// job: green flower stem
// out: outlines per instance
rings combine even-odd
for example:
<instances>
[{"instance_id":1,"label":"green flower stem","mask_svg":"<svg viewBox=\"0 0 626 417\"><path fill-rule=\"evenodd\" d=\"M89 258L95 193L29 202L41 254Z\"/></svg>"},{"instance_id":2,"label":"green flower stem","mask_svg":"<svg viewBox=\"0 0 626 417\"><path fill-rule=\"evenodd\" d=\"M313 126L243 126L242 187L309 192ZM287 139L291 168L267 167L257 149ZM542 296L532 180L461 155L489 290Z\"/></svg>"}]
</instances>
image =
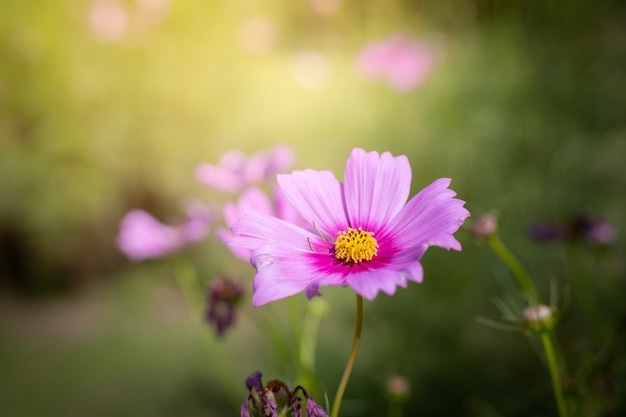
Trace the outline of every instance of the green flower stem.
<instances>
[{"instance_id":1,"label":"green flower stem","mask_svg":"<svg viewBox=\"0 0 626 417\"><path fill-rule=\"evenodd\" d=\"M528 273L522 265L512 253L507 248L497 235L494 234L487 237L486 240L493 250L509 268L522 288L529 297L529 301L531 305L540 303L540 300L538 294L534 286L533 282Z\"/></svg>"},{"instance_id":2,"label":"green flower stem","mask_svg":"<svg viewBox=\"0 0 626 417\"><path fill-rule=\"evenodd\" d=\"M352 349L350 356L347 363L334 400L331 415L331 417L338 417L341 402L354 364L360 341L363 317L363 297L356 293L357 305L357 317L355 333Z\"/></svg>"},{"instance_id":3,"label":"green flower stem","mask_svg":"<svg viewBox=\"0 0 626 417\"><path fill-rule=\"evenodd\" d=\"M302 325L299 350L299 356L300 378L304 381L300 384L307 387L311 390L318 384L314 377L315 359L318 332L321 322L327 311L327 306L325 301L320 298L313 298L307 305L307 310Z\"/></svg>"},{"instance_id":4,"label":"green flower stem","mask_svg":"<svg viewBox=\"0 0 626 417\"><path fill-rule=\"evenodd\" d=\"M558 407L559 417L567 417L568 414L562 390L559 373L552 342L550 334L548 331L542 331L540 335L550 373L551 378L556 401Z\"/></svg>"},{"instance_id":5,"label":"green flower stem","mask_svg":"<svg viewBox=\"0 0 626 417\"><path fill-rule=\"evenodd\" d=\"M308 316L305 316L302 328L298 358L298 385L306 386L309 392L315 392L317 388L317 382L314 371L315 365L315 360L316 342L319 326L321 320L319 318L315 318Z\"/></svg>"},{"instance_id":6,"label":"green flower stem","mask_svg":"<svg viewBox=\"0 0 626 417\"><path fill-rule=\"evenodd\" d=\"M315 364L315 360L316 340L321 319L321 317L312 315L310 313L305 316L302 328L302 332L300 344L299 360L304 369L308 371L313 371Z\"/></svg>"},{"instance_id":7,"label":"green flower stem","mask_svg":"<svg viewBox=\"0 0 626 417\"><path fill-rule=\"evenodd\" d=\"M186 304L189 312L192 317L193 321L197 324L201 322L199 311L199 306L201 306L203 298L202 289L202 285L192 264L181 258L177 258L175 261L175 269L174 274L180 290Z\"/></svg>"},{"instance_id":8,"label":"green flower stem","mask_svg":"<svg viewBox=\"0 0 626 417\"><path fill-rule=\"evenodd\" d=\"M513 254L512 254L496 234L488 236L486 240L491 247L511 271L524 291L528 296L531 305L540 303L540 299L532 280L529 274ZM559 413L559 417L567 417L568 415L561 385L557 362L554 348L549 330L542 330L540 336L550 373L554 393Z\"/></svg>"}]
</instances>

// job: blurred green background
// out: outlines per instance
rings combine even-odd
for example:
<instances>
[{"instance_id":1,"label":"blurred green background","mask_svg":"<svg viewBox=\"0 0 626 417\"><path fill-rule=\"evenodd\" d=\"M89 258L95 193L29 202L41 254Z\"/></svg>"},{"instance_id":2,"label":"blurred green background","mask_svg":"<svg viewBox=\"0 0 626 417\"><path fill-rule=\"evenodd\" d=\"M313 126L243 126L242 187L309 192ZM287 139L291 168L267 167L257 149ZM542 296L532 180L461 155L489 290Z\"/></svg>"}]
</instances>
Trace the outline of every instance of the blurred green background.
<instances>
[{"instance_id":1,"label":"blurred green background","mask_svg":"<svg viewBox=\"0 0 626 417\"><path fill-rule=\"evenodd\" d=\"M244 378L260 369L265 379L297 377L292 356L307 303L303 294L254 310L245 295L237 324L221 340L202 322L203 292L181 291L173 260L130 263L114 246L119 222L126 211L141 207L163 220L181 215L181 200L192 195L209 202L224 202L227 198L200 185L193 176L197 163L216 161L223 152L237 148L250 153L284 143L295 149L297 168L330 169L341 179L344 162L353 147L408 155L412 165L414 193L440 176L453 177L452 185L474 216L496 209L502 238L524 263L547 299L550 281L556 283L563 308L557 331L566 364L565 390L574 416L617 416L626 414L626 322L624 250L626 191L626 11L623 1L435 1L325 0L292 2L239 0L33 1L3 0L0 21L0 416L235 416L246 394ZM457 254L433 248L424 256L425 282L366 304L362 345L341 412L346 416L380 416L388 413L387 378L399 374L411 381L411 395L404 407L405 416L556 416L548 375L537 340L477 324L475 317L500 318L491 299L517 296L514 279L496 256L463 229L457 234L465 249ZM382 82L363 79L356 66L356 56L367 43L399 33L430 43L440 58L431 75L413 91L399 94ZM320 404L333 396L352 343L354 300L350 289L322 289L329 311L320 324L313 389ZM579 213L606 219L616 228L618 240L600 251L581 244L538 244L527 237L528 223L536 219L559 221ZM180 255L194 264L203 287L215 276L228 275L249 287L254 271L211 238ZM273 333L258 327L260 319L275 324Z\"/></svg>"}]
</instances>

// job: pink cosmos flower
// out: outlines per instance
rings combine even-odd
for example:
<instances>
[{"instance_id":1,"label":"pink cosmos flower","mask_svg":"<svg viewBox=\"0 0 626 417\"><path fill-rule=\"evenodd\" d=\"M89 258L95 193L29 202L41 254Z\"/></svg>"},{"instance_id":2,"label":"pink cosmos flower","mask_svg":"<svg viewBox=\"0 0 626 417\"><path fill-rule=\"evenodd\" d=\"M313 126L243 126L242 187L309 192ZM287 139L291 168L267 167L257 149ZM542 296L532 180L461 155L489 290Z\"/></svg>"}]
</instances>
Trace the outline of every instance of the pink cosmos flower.
<instances>
[{"instance_id":1,"label":"pink cosmos flower","mask_svg":"<svg viewBox=\"0 0 626 417\"><path fill-rule=\"evenodd\" d=\"M161 258L179 250L187 245L201 240L208 234L211 218L208 207L199 202L190 202L186 209L188 218L184 223L177 225L169 225L161 223L146 211L138 209L131 210L123 218L120 225L120 231L117 238L117 244L121 251L130 259L134 261Z\"/></svg>"},{"instance_id":2,"label":"pink cosmos flower","mask_svg":"<svg viewBox=\"0 0 626 417\"><path fill-rule=\"evenodd\" d=\"M392 296L397 286L406 287L408 281L422 282L423 272L419 260L429 246L437 246L449 249L461 250L461 244L452 236L470 214L464 207L465 202L454 197L456 193L448 188L451 179L442 178L432 183L407 202L411 183L411 169L406 155L395 157L388 153L366 152L358 148L353 150L346 164L344 183L339 182L331 172L310 170L296 171L288 175L278 175L278 183L287 199L315 229L317 233L263 213L249 211L233 227L235 238L229 243L234 247L252 250L251 262L257 271L254 281L252 304L258 306L305 291L309 298L319 294L320 285L350 286L360 295L369 300L374 299L380 290Z\"/></svg>"},{"instance_id":3,"label":"pink cosmos flower","mask_svg":"<svg viewBox=\"0 0 626 417\"><path fill-rule=\"evenodd\" d=\"M293 163L293 152L289 147L279 146L269 151L261 151L249 156L240 151L230 151L222 155L217 165L206 163L200 164L196 169L196 178L202 183L217 189L229 192L238 192L248 186L260 183L276 174L289 168Z\"/></svg>"},{"instance_id":4,"label":"pink cosmos flower","mask_svg":"<svg viewBox=\"0 0 626 417\"><path fill-rule=\"evenodd\" d=\"M392 88L399 91L409 91L414 89L430 72L434 64L434 57L430 48L422 43L414 41L402 36L397 35L387 40L371 43L362 50L358 57L358 63L361 70L366 76L373 78L381 78L387 81Z\"/></svg>"}]
</instances>

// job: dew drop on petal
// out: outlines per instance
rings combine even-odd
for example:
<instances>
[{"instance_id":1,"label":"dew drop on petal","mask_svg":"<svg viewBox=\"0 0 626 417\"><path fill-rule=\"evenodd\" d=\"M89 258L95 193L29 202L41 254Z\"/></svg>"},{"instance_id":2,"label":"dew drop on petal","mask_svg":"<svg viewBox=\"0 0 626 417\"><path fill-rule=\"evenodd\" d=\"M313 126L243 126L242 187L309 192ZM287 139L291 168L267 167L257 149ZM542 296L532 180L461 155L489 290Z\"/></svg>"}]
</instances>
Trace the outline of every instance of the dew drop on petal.
<instances>
[{"instance_id":1,"label":"dew drop on petal","mask_svg":"<svg viewBox=\"0 0 626 417\"><path fill-rule=\"evenodd\" d=\"M259 271L267 267L271 266L275 264L275 262L274 258L269 255L265 254L260 254L256 256L255 256L252 261L253 266Z\"/></svg>"}]
</instances>

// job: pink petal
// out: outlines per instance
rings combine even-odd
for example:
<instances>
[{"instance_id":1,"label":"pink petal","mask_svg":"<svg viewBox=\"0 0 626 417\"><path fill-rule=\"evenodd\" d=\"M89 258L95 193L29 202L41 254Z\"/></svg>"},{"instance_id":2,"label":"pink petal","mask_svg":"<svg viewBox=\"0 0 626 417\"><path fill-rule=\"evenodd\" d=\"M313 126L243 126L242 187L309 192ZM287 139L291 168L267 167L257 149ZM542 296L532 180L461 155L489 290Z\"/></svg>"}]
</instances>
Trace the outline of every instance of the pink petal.
<instances>
[{"instance_id":1,"label":"pink petal","mask_svg":"<svg viewBox=\"0 0 626 417\"><path fill-rule=\"evenodd\" d=\"M209 223L202 219L195 218L189 220L180 226L180 230L183 238L187 242L191 243L200 241L208 235L209 231Z\"/></svg>"},{"instance_id":2,"label":"pink petal","mask_svg":"<svg viewBox=\"0 0 626 417\"><path fill-rule=\"evenodd\" d=\"M231 150L222 154L217 164L224 169L237 174L242 174L245 168L248 158L248 156L244 152L237 150Z\"/></svg>"},{"instance_id":3,"label":"pink petal","mask_svg":"<svg viewBox=\"0 0 626 417\"><path fill-rule=\"evenodd\" d=\"M252 250L232 246L230 244L234 236L232 232L228 229L223 228L219 228L214 231L217 237L230 251L234 256L244 261L249 262Z\"/></svg>"},{"instance_id":4,"label":"pink petal","mask_svg":"<svg viewBox=\"0 0 626 417\"><path fill-rule=\"evenodd\" d=\"M132 210L125 215L121 222L120 231L117 239L117 243L121 251L133 261L139 261L154 258L159 258L167 255L180 247L182 243L178 231L173 227L162 224L150 214L142 210Z\"/></svg>"},{"instance_id":5,"label":"pink petal","mask_svg":"<svg viewBox=\"0 0 626 417\"><path fill-rule=\"evenodd\" d=\"M259 151L251 156L248 160L245 166L243 175L246 183L249 184L255 184L260 183L267 179L267 173L271 164L270 154L266 151Z\"/></svg>"},{"instance_id":6,"label":"pink petal","mask_svg":"<svg viewBox=\"0 0 626 417\"><path fill-rule=\"evenodd\" d=\"M273 175L279 172L283 172L288 169L292 167L294 162L294 152L290 147L286 146L276 146L270 153L270 158L267 175Z\"/></svg>"},{"instance_id":7,"label":"pink petal","mask_svg":"<svg viewBox=\"0 0 626 417\"><path fill-rule=\"evenodd\" d=\"M271 216L274 212L272 203L266 193L260 189L255 187L251 187L243 192L238 200L238 207L244 212L250 210L254 210Z\"/></svg>"},{"instance_id":8,"label":"pink petal","mask_svg":"<svg viewBox=\"0 0 626 417\"><path fill-rule=\"evenodd\" d=\"M232 231L235 236L228 245L253 250L263 246L279 244L295 249L311 252L310 242L321 239L316 235L311 233L303 229L277 218L253 211L249 211L232 226Z\"/></svg>"},{"instance_id":9,"label":"pink petal","mask_svg":"<svg viewBox=\"0 0 626 417\"><path fill-rule=\"evenodd\" d=\"M346 283L356 291L360 295L369 300L373 300L381 289L389 295L393 295L398 285L406 287L406 279L397 270L389 269L371 269L358 273L351 274L346 277Z\"/></svg>"},{"instance_id":10,"label":"pink petal","mask_svg":"<svg viewBox=\"0 0 626 417\"><path fill-rule=\"evenodd\" d=\"M228 227L232 227L243 215L241 208L237 204L230 202L226 202L223 207L223 213L224 221Z\"/></svg>"},{"instance_id":11,"label":"pink petal","mask_svg":"<svg viewBox=\"0 0 626 417\"><path fill-rule=\"evenodd\" d=\"M411 175L411 170L408 160L405 155L394 157L388 151L380 155L376 152L366 153L363 149L355 148L347 160L344 185L345 200L350 226L356 228L360 226L369 231L377 230L399 212L405 204L410 193Z\"/></svg>"},{"instance_id":12,"label":"pink petal","mask_svg":"<svg viewBox=\"0 0 626 417\"><path fill-rule=\"evenodd\" d=\"M396 47L393 60L390 64L387 73L388 80L392 87L400 91L408 91L413 89L428 73L433 65L431 52L428 48L420 44L404 41Z\"/></svg>"},{"instance_id":13,"label":"pink petal","mask_svg":"<svg viewBox=\"0 0 626 417\"><path fill-rule=\"evenodd\" d=\"M252 303L255 307L305 291L315 288L319 279L323 277L322 273L316 269L312 263L307 261L307 252L294 250L281 244L277 246L267 246L261 247L254 251L251 259L257 270L254 280L254 287Z\"/></svg>"},{"instance_id":14,"label":"pink petal","mask_svg":"<svg viewBox=\"0 0 626 417\"><path fill-rule=\"evenodd\" d=\"M347 222L342 199L342 186L330 171L323 171L305 170L303 171L295 171L291 174L277 176L278 183L287 200L294 206L309 225L314 223L317 228L327 235L328 239L333 239L337 236L337 232L345 229Z\"/></svg>"},{"instance_id":15,"label":"pink petal","mask_svg":"<svg viewBox=\"0 0 626 417\"><path fill-rule=\"evenodd\" d=\"M229 192L237 192L244 184L241 175L240 175L222 167L207 163L203 163L196 167L195 176L199 182L217 189Z\"/></svg>"},{"instance_id":16,"label":"pink petal","mask_svg":"<svg viewBox=\"0 0 626 417\"><path fill-rule=\"evenodd\" d=\"M198 200L192 199L185 202L185 210L188 220L180 226L181 233L185 241L190 242L197 242L203 239L207 235L214 216L210 208L205 204Z\"/></svg>"},{"instance_id":17,"label":"pink petal","mask_svg":"<svg viewBox=\"0 0 626 417\"><path fill-rule=\"evenodd\" d=\"M311 224L305 221L295 208L286 198L283 192L280 187L275 187L273 197L277 217L286 221L304 228L308 230L311 229Z\"/></svg>"},{"instance_id":18,"label":"pink petal","mask_svg":"<svg viewBox=\"0 0 626 417\"><path fill-rule=\"evenodd\" d=\"M464 207L465 202L454 197L457 193L447 188L451 180L443 177L429 185L412 198L409 202L390 223L385 232L401 250L398 256L402 257L402 250L407 250L423 252L427 246L433 245L450 249L461 250L460 243L454 238L453 233L457 231L465 220L470 214Z\"/></svg>"},{"instance_id":19,"label":"pink petal","mask_svg":"<svg viewBox=\"0 0 626 417\"><path fill-rule=\"evenodd\" d=\"M319 266L331 264L331 258L328 252L332 244L323 240L317 235L295 226L282 220L255 212L251 212L240 219L233 227L234 236L229 243L229 247L252 250L251 262L257 270L254 282L253 305L258 306L305 290L316 285L338 285L344 282L340 273ZM320 262L321 257L324 262Z\"/></svg>"},{"instance_id":20,"label":"pink petal","mask_svg":"<svg viewBox=\"0 0 626 417\"><path fill-rule=\"evenodd\" d=\"M413 261L406 264L400 269L402 275L408 280L415 281L413 282L421 283L423 279L423 268L421 264L417 261Z\"/></svg>"},{"instance_id":21,"label":"pink petal","mask_svg":"<svg viewBox=\"0 0 626 417\"><path fill-rule=\"evenodd\" d=\"M236 204L230 203L223 204L223 213L225 222L228 227L231 227L246 211L253 210L269 215L273 214L273 209L270 201L265 192L255 187L252 187L245 190L240 196Z\"/></svg>"},{"instance_id":22,"label":"pink petal","mask_svg":"<svg viewBox=\"0 0 626 417\"><path fill-rule=\"evenodd\" d=\"M358 59L359 66L365 75L373 77L383 74L386 70L389 59L389 49L385 43L381 42L374 42L365 47L360 53Z\"/></svg>"}]
</instances>

